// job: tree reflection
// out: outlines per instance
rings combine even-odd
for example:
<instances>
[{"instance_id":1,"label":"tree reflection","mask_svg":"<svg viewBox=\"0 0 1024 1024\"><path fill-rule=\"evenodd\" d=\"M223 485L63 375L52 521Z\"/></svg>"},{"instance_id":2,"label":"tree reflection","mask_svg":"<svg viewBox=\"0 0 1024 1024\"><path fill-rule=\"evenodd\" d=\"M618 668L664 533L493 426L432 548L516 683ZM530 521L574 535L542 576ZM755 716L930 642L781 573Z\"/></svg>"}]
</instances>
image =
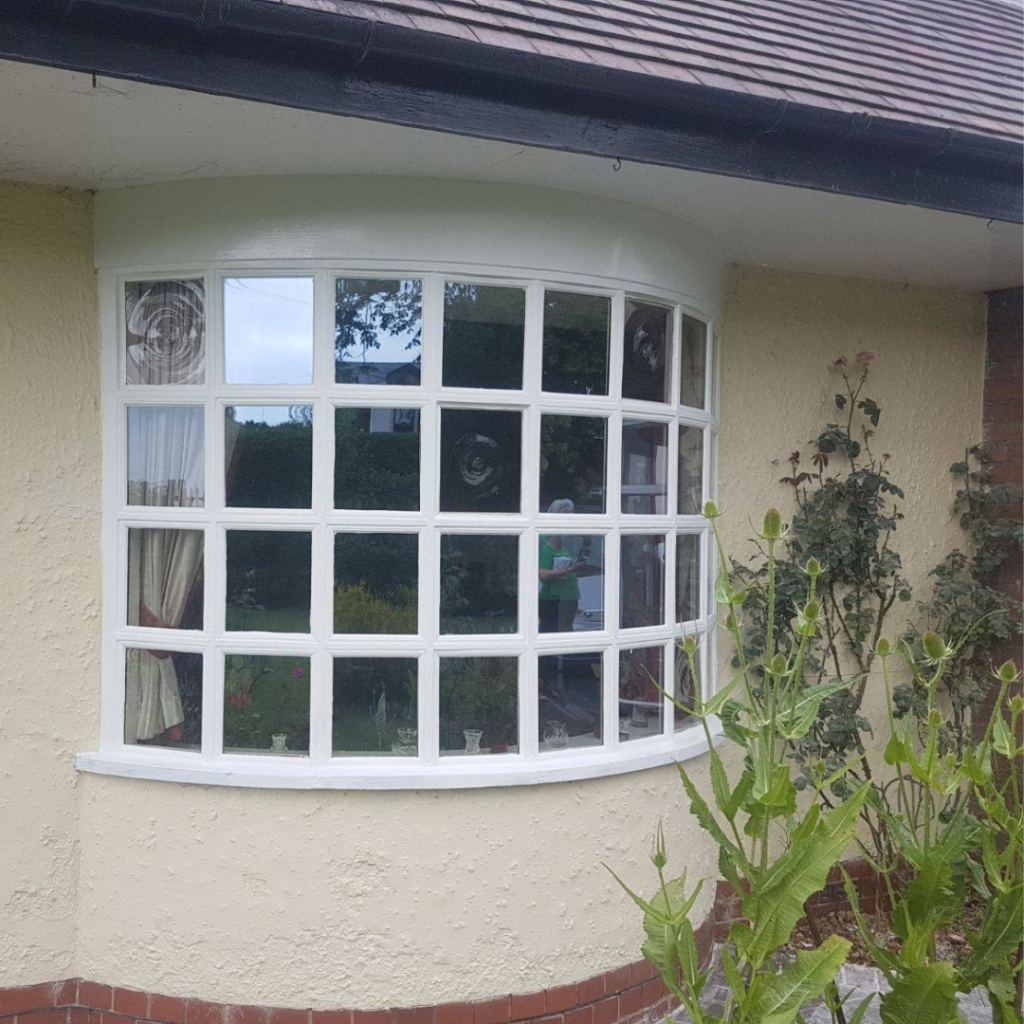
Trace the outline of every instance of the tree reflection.
<instances>
[{"instance_id":1,"label":"tree reflection","mask_svg":"<svg viewBox=\"0 0 1024 1024\"><path fill-rule=\"evenodd\" d=\"M336 283L335 338L336 379L338 383L416 385L420 379L422 320L422 281L415 280L338 279Z\"/></svg>"}]
</instances>

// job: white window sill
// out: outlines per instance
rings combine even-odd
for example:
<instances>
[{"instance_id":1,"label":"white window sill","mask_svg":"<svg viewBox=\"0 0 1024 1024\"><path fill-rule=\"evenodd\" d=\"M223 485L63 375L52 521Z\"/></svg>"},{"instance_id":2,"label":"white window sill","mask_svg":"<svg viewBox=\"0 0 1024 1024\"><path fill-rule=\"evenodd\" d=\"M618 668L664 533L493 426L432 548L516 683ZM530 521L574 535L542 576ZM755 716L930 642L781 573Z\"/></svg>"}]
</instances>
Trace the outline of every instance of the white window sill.
<instances>
[{"instance_id":1,"label":"white window sill","mask_svg":"<svg viewBox=\"0 0 1024 1024\"><path fill-rule=\"evenodd\" d=\"M465 759L454 757L429 765L412 760L397 763L397 759L337 759L326 765L312 765L307 758L281 759L266 757L209 761L195 754L126 747L111 753L88 752L76 755L75 768L80 771L111 776L193 784L274 789L404 790L461 789L529 785L614 776L688 760L708 751L703 729L692 727L668 740L639 740L611 751L546 754L530 762L516 755L495 755ZM711 724L712 744L717 747L723 738L718 722Z\"/></svg>"}]
</instances>

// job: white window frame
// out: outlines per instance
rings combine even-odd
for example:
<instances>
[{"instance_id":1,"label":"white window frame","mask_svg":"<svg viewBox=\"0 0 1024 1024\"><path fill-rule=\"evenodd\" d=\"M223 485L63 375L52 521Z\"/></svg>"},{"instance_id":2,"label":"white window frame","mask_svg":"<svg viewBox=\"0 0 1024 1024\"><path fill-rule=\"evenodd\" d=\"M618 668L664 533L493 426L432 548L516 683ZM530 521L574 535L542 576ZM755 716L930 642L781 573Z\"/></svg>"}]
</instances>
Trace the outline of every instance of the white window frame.
<instances>
[{"instance_id":1,"label":"white window frame","mask_svg":"<svg viewBox=\"0 0 1024 1024\"><path fill-rule=\"evenodd\" d=\"M687 632L701 638L701 690L706 696L715 678L714 554L709 526L700 516L676 516L678 423L704 428L704 500L717 498L718 328L709 312L692 307L684 294L577 275L452 264L280 260L130 268L100 273L103 388L103 630L101 731L98 751L77 755L77 768L107 774L196 783L279 788L423 789L518 785L615 775L683 760L708 749L698 722L675 733L672 703L665 698L662 735L619 743L618 729L618 648L664 645L666 687L674 678L674 644ZM538 511L540 416L546 414L601 416L607 420L606 514L573 516L572 532L605 535L605 628L599 632L538 634L534 579L538 536L566 520ZM223 288L226 277L312 276L314 284L314 348L312 385L224 385ZM313 406L313 493L310 511L224 508L224 406L234 404L309 404ZM336 384L334 380L334 282L337 277L422 280L422 358L420 386ZM420 408L421 506L419 513L333 510L334 408L338 405ZM333 536L338 530L419 534L419 632L416 637L340 636L332 634ZM311 634L225 633L225 530L231 527L312 532ZM222 753L224 655L236 652L310 657L310 748L308 758ZM419 663L419 757L331 756L332 656L414 656ZM526 289L523 391L441 388L443 291L446 280ZM519 513L444 513L436 511L441 408L495 408L522 412L521 505ZM175 280L201 277L206 283L206 380L202 386L124 385L124 288L131 281ZM441 533L519 533L519 632L508 635L438 636L437 602L432 599ZM126 500L126 406L147 403L202 405L205 410L205 504L203 508L128 507ZM437 664L445 654L518 655L518 752L461 758L439 756ZM203 631L126 627L127 530L144 527L200 529L206 533ZM124 651L130 645L200 653L204 657L202 743L200 752L123 743ZM606 295L612 298L607 396L542 393L541 388L544 289ZM599 651L603 659L603 744L551 752L538 749L537 656L566 651ZM671 404L621 399L624 314L626 297L672 307ZM667 515L621 514L621 426L624 416L669 423ZM619 534L664 533L666 626L617 630L619 594ZM701 535L700 618L684 627L675 623L675 545L678 532ZM679 406L682 313L706 323L705 409ZM721 737L720 725L712 722L713 742Z\"/></svg>"}]
</instances>

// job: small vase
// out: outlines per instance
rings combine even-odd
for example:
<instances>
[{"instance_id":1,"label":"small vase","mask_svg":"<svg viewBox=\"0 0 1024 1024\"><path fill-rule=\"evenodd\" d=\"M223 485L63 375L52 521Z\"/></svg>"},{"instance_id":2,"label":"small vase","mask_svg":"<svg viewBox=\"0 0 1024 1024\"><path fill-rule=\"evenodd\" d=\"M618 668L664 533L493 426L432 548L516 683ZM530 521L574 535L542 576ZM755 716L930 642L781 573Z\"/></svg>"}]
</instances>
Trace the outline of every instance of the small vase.
<instances>
[{"instance_id":1,"label":"small vase","mask_svg":"<svg viewBox=\"0 0 1024 1024\"><path fill-rule=\"evenodd\" d=\"M287 734L279 734L271 734L271 744L270 749L272 753L286 753L288 749L286 745L287 738Z\"/></svg>"},{"instance_id":2,"label":"small vase","mask_svg":"<svg viewBox=\"0 0 1024 1024\"><path fill-rule=\"evenodd\" d=\"M480 743L483 734L481 730L466 729L462 731L465 738L465 753L469 755L481 754Z\"/></svg>"},{"instance_id":3,"label":"small vase","mask_svg":"<svg viewBox=\"0 0 1024 1024\"><path fill-rule=\"evenodd\" d=\"M408 728L400 727L398 730L399 742L407 746L416 744L417 740L418 730L414 728Z\"/></svg>"},{"instance_id":4,"label":"small vase","mask_svg":"<svg viewBox=\"0 0 1024 1024\"><path fill-rule=\"evenodd\" d=\"M543 734L543 739L546 746L551 749L561 749L567 746L569 741L569 737L565 723L557 721L547 721Z\"/></svg>"}]
</instances>

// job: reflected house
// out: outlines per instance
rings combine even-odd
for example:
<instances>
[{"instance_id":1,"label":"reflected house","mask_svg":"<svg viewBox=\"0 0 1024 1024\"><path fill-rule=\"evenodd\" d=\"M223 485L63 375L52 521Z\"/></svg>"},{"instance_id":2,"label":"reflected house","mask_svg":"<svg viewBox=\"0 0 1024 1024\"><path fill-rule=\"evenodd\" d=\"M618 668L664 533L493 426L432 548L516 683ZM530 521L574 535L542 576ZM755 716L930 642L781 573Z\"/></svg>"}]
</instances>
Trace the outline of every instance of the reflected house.
<instances>
[{"instance_id":1,"label":"reflected house","mask_svg":"<svg viewBox=\"0 0 1024 1024\"><path fill-rule=\"evenodd\" d=\"M673 875L709 876L693 920L702 956L712 950L717 845L689 816L676 762L711 796L705 730L685 711L734 677L715 590L718 562L705 502L718 502L729 555L746 565L750 528L772 503L792 522L793 487L778 464L797 445L810 473L809 424L828 423L840 374L869 371L886 414L870 447L891 454L907 496L895 541L915 600L931 592L927 567L965 542L943 489L947 467L968 445L989 441L993 481L1019 480L1021 457L1021 5L988 0L681 0L542 3L537 0L165 0L0 4L0 291L0 641L3 681L0 1015L20 1024L78 1024L93 1010L108 1024L334 1023L641 1024L678 1015L642 951L640 916L599 865L602 859L648 896L658 881L631 868L663 817ZM709 723L733 778L743 756L724 735L730 720ZM695 638L695 664L680 654L682 637Z\"/></svg>"}]
</instances>

